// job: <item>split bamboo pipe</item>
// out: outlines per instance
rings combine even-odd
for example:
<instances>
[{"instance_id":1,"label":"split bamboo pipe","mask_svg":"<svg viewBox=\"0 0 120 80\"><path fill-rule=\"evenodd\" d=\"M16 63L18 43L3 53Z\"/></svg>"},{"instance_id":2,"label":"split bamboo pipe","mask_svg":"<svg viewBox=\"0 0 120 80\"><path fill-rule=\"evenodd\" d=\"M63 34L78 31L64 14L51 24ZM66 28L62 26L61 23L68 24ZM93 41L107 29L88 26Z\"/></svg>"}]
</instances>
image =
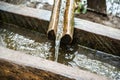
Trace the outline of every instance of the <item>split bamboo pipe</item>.
<instances>
[{"instance_id":1,"label":"split bamboo pipe","mask_svg":"<svg viewBox=\"0 0 120 80\"><path fill-rule=\"evenodd\" d=\"M48 29L47 33L48 37L48 39L53 40L57 39L56 38L57 28L59 19L59 15L60 9L61 0L54 0L54 4L51 17Z\"/></svg>"},{"instance_id":2,"label":"split bamboo pipe","mask_svg":"<svg viewBox=\"0 0 120 80\"><path fill-rule=\"evenodd\" d=\"M75 0L67 0L66 7L64 15L64 21L63 28L63 32L61 40L62 43L69 44L71 43L73 39L74 25L74 14L75 4Z\"/></svg>"}]
</instances>

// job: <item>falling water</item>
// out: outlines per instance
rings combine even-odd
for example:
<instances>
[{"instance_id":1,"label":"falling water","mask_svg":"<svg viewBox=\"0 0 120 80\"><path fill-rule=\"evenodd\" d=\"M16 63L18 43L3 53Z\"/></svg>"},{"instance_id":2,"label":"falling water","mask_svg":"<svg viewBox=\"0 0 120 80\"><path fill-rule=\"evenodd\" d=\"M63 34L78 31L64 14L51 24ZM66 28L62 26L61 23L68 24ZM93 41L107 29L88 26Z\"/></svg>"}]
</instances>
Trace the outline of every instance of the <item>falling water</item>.
<instances>
[{"instance_id":1,"label":"falling water","mask_svg":"<svg viewBox=\"0 0 120 80\"><path fill-rule=\"evenodd\" d=\"M63 28L63 23L64 19L63 21L64 17L64 14L66 2L66 0L61 0L61 4L62 6L60 8L59 19L57 32L56 36L55 45L55 61L59 60L58 59L59 53L60 41L62 36Z\"/></svg>"},{"instance_id":2,"label":"falling water","mask_svg":"<svg viewBox=\"0 0 120 80\"><path fill-rule=\"evenodd\" d=\"M55 60L57 63L59 53L60 41L61 38L59 36L57 39L56 37L55 46Z\"/></svg>"}]
</instances>

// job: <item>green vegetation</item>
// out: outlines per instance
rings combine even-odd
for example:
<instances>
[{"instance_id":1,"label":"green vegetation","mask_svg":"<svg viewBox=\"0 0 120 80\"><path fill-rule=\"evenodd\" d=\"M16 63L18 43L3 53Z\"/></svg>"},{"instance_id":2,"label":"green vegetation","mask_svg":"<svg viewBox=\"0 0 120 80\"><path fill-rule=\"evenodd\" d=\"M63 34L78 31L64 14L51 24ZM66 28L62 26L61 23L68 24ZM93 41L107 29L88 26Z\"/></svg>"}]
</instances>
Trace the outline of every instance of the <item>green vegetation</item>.
<instances>
[{"instance_id":1,"label":"green vegetation","mask_svg":"<svg viewBox=\"0 0 120 80\"><path fill-rule=\"evenodd\" d=\"M84 4L81 3L83 2L77 2L77 7L75 11L75 14L81 14L79 13L85 14L87 11L87 9Z\"/></svg>"}]
</instances>

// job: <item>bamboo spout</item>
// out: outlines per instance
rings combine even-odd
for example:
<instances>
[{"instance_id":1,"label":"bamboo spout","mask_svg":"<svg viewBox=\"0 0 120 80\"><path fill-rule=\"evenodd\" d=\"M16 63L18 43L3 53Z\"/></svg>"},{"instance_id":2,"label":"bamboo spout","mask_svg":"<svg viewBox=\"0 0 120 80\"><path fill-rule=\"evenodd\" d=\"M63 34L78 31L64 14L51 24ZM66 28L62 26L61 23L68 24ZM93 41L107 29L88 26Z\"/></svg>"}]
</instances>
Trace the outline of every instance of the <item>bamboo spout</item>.
<instances>
[{"instance_id":1,"label":"bamboo spout","mask_svg":"<svg viewBox=\"0 0 120 80\"><path fill-rule=\"evenodd\" d=\"M75 4L75 0L67 0L66 7L64 15L64 19L63 32L61 40L62 43L69 44L71 43L73 39L74 25L74 14Z\"/></svg>"},{"instance_id":2,"label":"bamboo spout","mask_svg":"<svg viewBox=\"0 0 120 80\"><path fill-rule=\"evenodd\" d=\"M61 0L54 0L54 5L51 18L49 25L48 32L47 30L48 39L53 40L55 40L56 36L58 23L59 19L59 15L60 9Z\"/></svg>"}]
</instances>

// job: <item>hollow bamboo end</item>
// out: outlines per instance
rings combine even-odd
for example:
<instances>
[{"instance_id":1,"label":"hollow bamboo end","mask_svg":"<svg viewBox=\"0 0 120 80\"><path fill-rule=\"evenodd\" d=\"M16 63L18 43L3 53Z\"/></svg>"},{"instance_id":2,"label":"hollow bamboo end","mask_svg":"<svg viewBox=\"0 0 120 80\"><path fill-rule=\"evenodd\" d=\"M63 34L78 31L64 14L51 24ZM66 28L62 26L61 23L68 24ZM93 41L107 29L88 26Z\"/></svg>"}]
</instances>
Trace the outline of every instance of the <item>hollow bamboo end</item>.
<instances>
[{"instance_id":1,"label":"hollow bamboo end","mask_svg":"<svg viewBox=\"0 0 120 80\"><path fill-rule=\"evenodd\" d=\"M49 32L48 30L47 36L48 34L48 39L53 40L55 41L56 37L54 30L50 30Z\"/></svg>"},{"instance_id":2,"label":"hollow bamboo end","mask_svg":"<svg viewBox=\"0 0 120 80\"><path fill-rule=\"evenodd\" d=\"M65 34L61 39L61 42L65 44L70 44L72 42L72 38L69 34Z\"/></svg>"}]
</instances>

